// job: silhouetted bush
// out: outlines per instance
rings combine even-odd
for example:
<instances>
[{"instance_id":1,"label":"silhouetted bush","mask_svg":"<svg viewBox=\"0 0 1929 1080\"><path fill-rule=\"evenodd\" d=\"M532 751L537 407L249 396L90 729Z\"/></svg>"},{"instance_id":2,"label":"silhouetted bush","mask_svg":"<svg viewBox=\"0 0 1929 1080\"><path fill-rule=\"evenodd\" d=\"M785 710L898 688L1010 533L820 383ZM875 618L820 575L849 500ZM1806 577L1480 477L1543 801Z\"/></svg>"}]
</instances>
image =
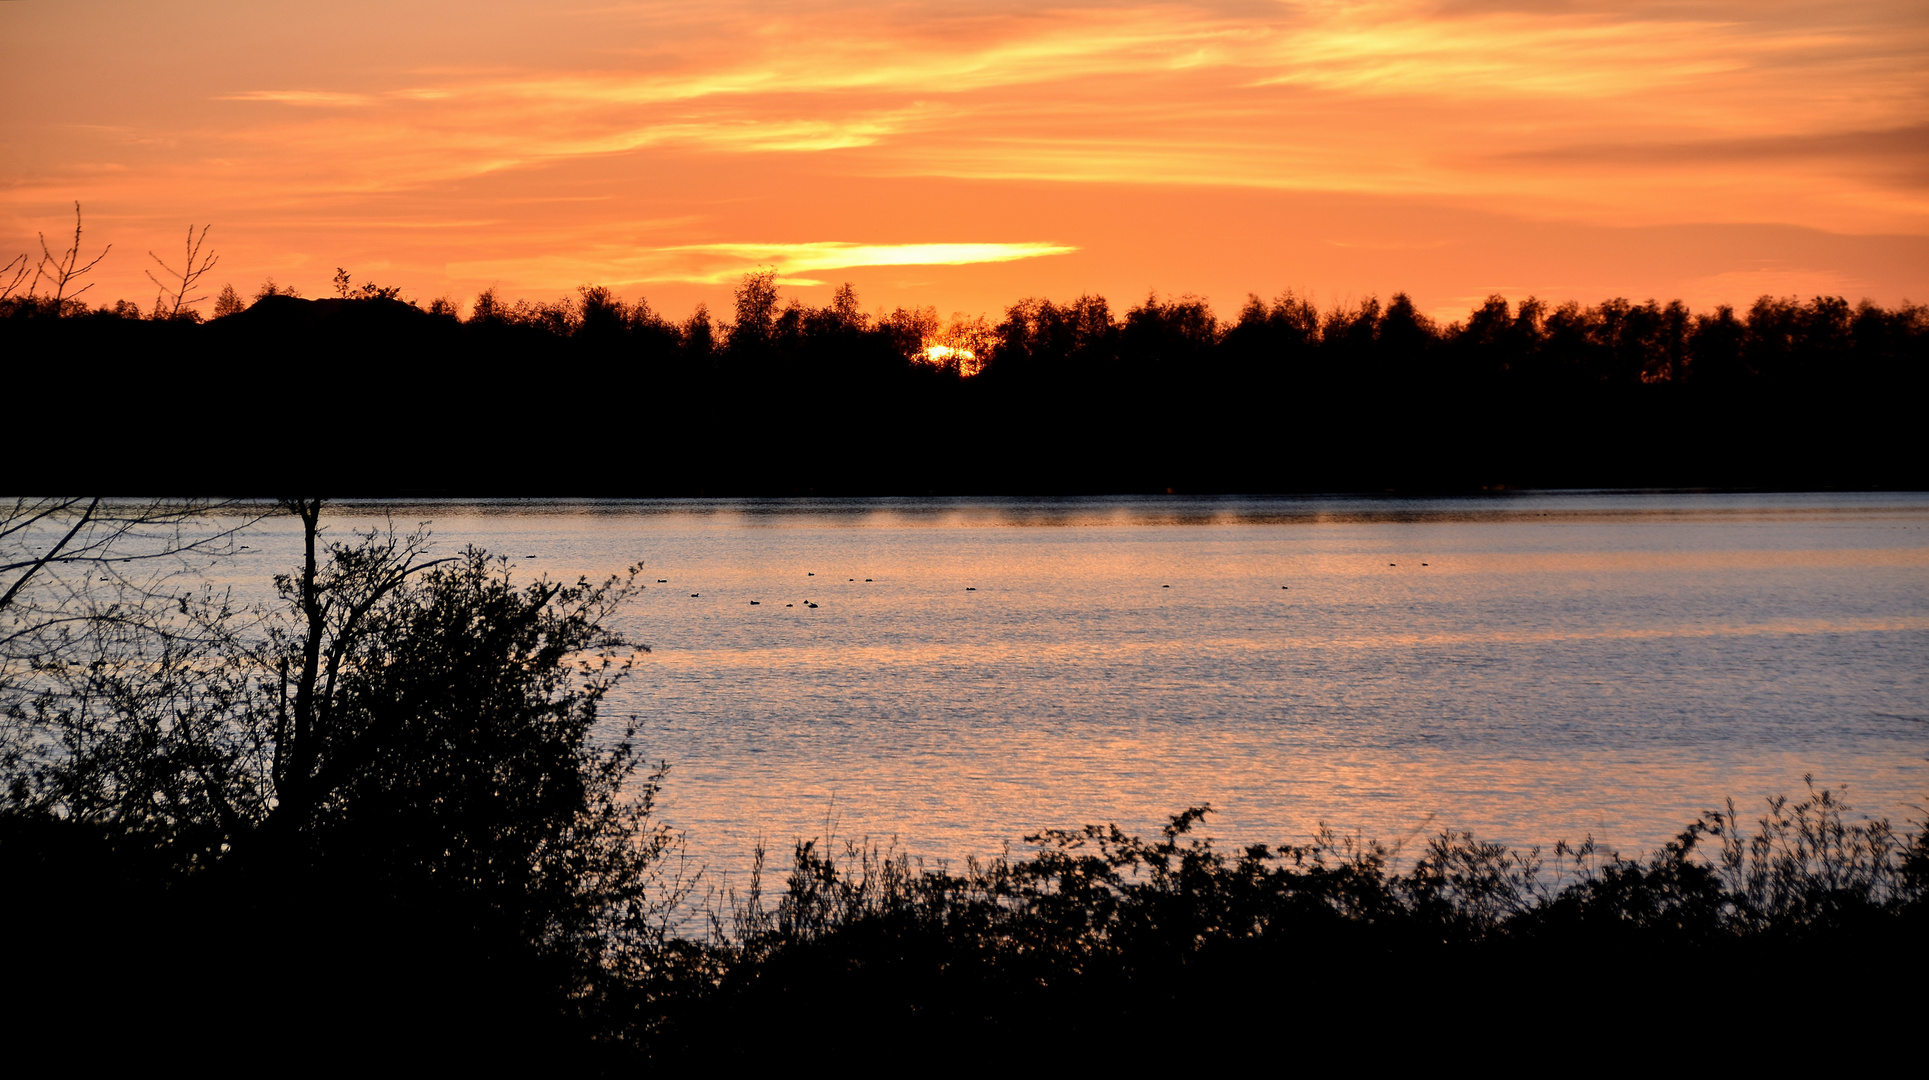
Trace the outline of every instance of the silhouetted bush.
<instances>
[{"instance_id":1,"label":"silhouetted bush","mask_svg":"<svg viewBox=\"0 0 1929 1080\"><path fill-rule=\"evenodd\" d=\"M278 579L281 611L235 612L219 595L133 595L99 609L77 607L23 676L0 688L0 860L7 922L40 928L10 959L14 977L35 982L47 1022L106 983L157 982L170 992L88 1014L125 1044L173 1038L219 1018L225 1051L254 1053L291 1041L354 1058L395 1046L492 1062L589 1051L603 1004L645 973L663 932L646 886L670 837L648 817L659 774L638 777L630 738L599 748L588 742L605 691L626 670L630 647L602 624L635 585L628 580L511 584L508 565L475 552L429 561L421 537L376 533L332 545L321 534L319 504L302 502L307 559Z\"/></svg>"},{"instance_id":2,"label":"silhouetted bush","mask_svg":"<svg viewBox=\"0 0 1929 1080\"><path fill-rule=\"evenodd\" d=\"M1385 1037L1408 1024L1508 1024L1667 1017L1679 999L1656 982L1691 980L1696 1024L1745 1019L1764 1002L1752 989L1722 1005L1725 983L1756 976L1799 981L1818 960L1838 979L1895 980L1924 959L1924 899L1929 843L1921 833L1899 837L1884 821L1850 822L1840 798L1812 787L1802 801L1771 800L1768 814L1750 825L1729 810L1706 815L1645 860L1559 844L1553 861L1449 831L1430 839L1403 870L1400 852L1323 832L1309 844L1225 852L1194 834L1208 807L1178 814L1152 842L1104 826L1028 836L1032 855L933 868L876 845L847 842L836 855L810 840L796 845L782 893L765 895L763 852L745 891L718 898L709 912L709 945L685 951L683 996L660 1001L645 1042L661 1058L754 1058L862 1017L867 1045L912 1050L939 1038L1026 1038L1041 1055L1078 1055L1083 1047L1186 1014L1233 1026L1321 1015L1324 1035L1370 1029ZM1870 1004L1870 1015L1901 1015L1905 1003ZM1453 984L1446 997L1427 988L1429 981Z\"/></svg>"}]
</instances>

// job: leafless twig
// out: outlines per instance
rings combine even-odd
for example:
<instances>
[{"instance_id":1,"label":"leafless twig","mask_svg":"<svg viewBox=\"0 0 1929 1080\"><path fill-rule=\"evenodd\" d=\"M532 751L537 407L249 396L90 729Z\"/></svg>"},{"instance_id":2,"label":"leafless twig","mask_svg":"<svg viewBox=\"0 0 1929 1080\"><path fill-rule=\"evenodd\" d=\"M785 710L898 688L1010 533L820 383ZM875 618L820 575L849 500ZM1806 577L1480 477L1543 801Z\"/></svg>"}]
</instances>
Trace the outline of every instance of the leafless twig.
<instances>
[{"instance_id":1,"label":"leafless twig","mask_svg":"<svg viewBox=\"0 0 1929 1080\"><path fill-rule=\"evenodd\" d=\"M163 297L172 297L172 304L166 313L166 318L178 318L184 306L196 303L208 298L204 296L188 298L186 294L194 289L197 282L218 263L218 255L210 253L204 257L201 253L206 234L210 226L203 226L198 236L193 226L189 224L185 243L186 261L183 271L175 271L150 250L150 256L164 273L178 282L178 288L172 288L150 270L147 275L160 291L157 295L154 314L161 317Z\"/></svg>"},{"instance_id":2,"label":"leafless twig","mask_svg":"<svg viewBox=\"0 0 1929 1080\"><path fill-rule=\"evenodd\" d=\"M0 300L4 300L14 292L34 268L29 263L27 254L23 253L0 269L0 280L5 281L0 286Z\"/></svg>"},{"instance_id":3,"label":"leafless twig","mask_svg":"<svg viewBox=\"0 0 1929 1080\"><path fill-rule=\"evenodd\" d=\"M58 258L49 250L43 233L39 235L44 257L35 270L35 280L29 291L30 298L42 279L49 281L54 289L52 299L57 310L66 301L83 293L92 287L92 282L76 290L70 296L67 289L80 277L91 271L111 250L111 244L85 266L78 263L81 246L82 231L80 202L75 200L76 222L73 245Z\"/></svg>"}]
</instances>

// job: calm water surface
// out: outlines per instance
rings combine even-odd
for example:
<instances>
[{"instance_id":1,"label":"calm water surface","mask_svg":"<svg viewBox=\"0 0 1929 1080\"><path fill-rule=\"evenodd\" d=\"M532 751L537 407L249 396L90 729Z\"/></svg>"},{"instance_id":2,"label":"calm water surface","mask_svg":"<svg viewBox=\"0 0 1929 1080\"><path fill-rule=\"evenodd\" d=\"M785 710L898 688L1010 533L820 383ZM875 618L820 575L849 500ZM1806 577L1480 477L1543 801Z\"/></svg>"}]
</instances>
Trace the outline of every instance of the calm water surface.
<instances>
[{"instance_id":1,"label":"calm water surface","mask_svg":"<svg viewBox=\"0 0 1929 1080\"><path fill-rule=\"evenodd\" d=\"M646 752L673 765L660 810L712 870L739 870L752 843L819 835L872 836L933 857L993 852L1030 831L1106 821L1145 831L1184 806L1212 804L1211 834L1233 841L1301 841L1320 821L1392 840L1451 825L1514 844L1593 835L1627 851L1645 850L1728 795L1748 806L1803 783L1847 784L1856 807L1901 820L1929 795L1929 507L1925 495L1737 495L1578 493L1449 500L1138 499L685 501L412 505L381 508L403 524L430 519L440 548L475 544L515 558L518 575L603 576L642 559L649 581L622 629L653 646L609 707L641 719ZM262 563L293 557L294 531L276 524L256 547ZM375 520L376 507L338 507L337 531Z\"/></svg>"}]
</instances>

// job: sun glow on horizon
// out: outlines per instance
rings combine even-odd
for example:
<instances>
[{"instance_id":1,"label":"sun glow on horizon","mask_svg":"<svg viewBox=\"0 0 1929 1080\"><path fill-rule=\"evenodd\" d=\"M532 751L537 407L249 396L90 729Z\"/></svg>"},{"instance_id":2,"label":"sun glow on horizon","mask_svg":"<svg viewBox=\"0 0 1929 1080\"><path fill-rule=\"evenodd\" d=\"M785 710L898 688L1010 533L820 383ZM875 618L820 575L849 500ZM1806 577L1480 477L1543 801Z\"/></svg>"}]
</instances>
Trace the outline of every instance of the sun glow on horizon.
<instances>
[{"instance_id":1,"label":"sun glow on horizon","mask_svg":"<svg viewBox=\"0 0 1929 1080\"><path fill-rule=\"evenodd\" d=\"M926 363L939 367L957 367L961 373L967 376L976 374L983 366L974 349L963 347L939 344L927 346L922 352Z\"/></svg>"}]
</instances>

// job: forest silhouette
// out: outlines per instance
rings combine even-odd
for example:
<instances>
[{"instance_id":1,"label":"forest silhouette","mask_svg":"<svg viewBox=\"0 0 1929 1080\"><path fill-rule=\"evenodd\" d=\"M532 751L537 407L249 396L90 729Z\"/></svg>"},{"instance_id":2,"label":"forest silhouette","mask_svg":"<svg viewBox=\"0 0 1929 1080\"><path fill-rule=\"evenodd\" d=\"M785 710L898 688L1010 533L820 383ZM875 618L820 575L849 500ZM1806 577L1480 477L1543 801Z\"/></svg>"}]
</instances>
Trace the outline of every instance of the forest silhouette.
<instances>
[{"instance_id":1,"label":"forest silhouette","mask_svg":"<svg viewBox=\"0 0 1929 1080\"><path fill-rule=\"evenodd\" d=\"M66 404L13 412L25 440L59 448L67 473L121 491L269 490L294 474L345 494L703 495L1205 493L1585 487L1921 488L1929 476L1913 435L1929 372L1929 308L1764 296L1745 311L1693 312L1680 303L1488 301L1448 326L1425 317L1404 294L1323 308L1291 292L1269 302L1254 295L1228 320L1196 297L1148 298L1118 314L1103 296L1015 302L996 323L922 309L866 313L848 285L821 308L782 298L772 271L745 274L727 319L700 308L680 322L593 285L554 303L509 302L487 290L467 307L445 298L423 305L339 271L334 298L306 299L269 281L249 303L227 287L206 321L181 299L194 283L176 275L150 313L126 302L100 308L45 296L0 298L0 344L12 357L19 398ZM316 452L288 455L291 432L305 431Z\"/></svg>"}]
</instances>

